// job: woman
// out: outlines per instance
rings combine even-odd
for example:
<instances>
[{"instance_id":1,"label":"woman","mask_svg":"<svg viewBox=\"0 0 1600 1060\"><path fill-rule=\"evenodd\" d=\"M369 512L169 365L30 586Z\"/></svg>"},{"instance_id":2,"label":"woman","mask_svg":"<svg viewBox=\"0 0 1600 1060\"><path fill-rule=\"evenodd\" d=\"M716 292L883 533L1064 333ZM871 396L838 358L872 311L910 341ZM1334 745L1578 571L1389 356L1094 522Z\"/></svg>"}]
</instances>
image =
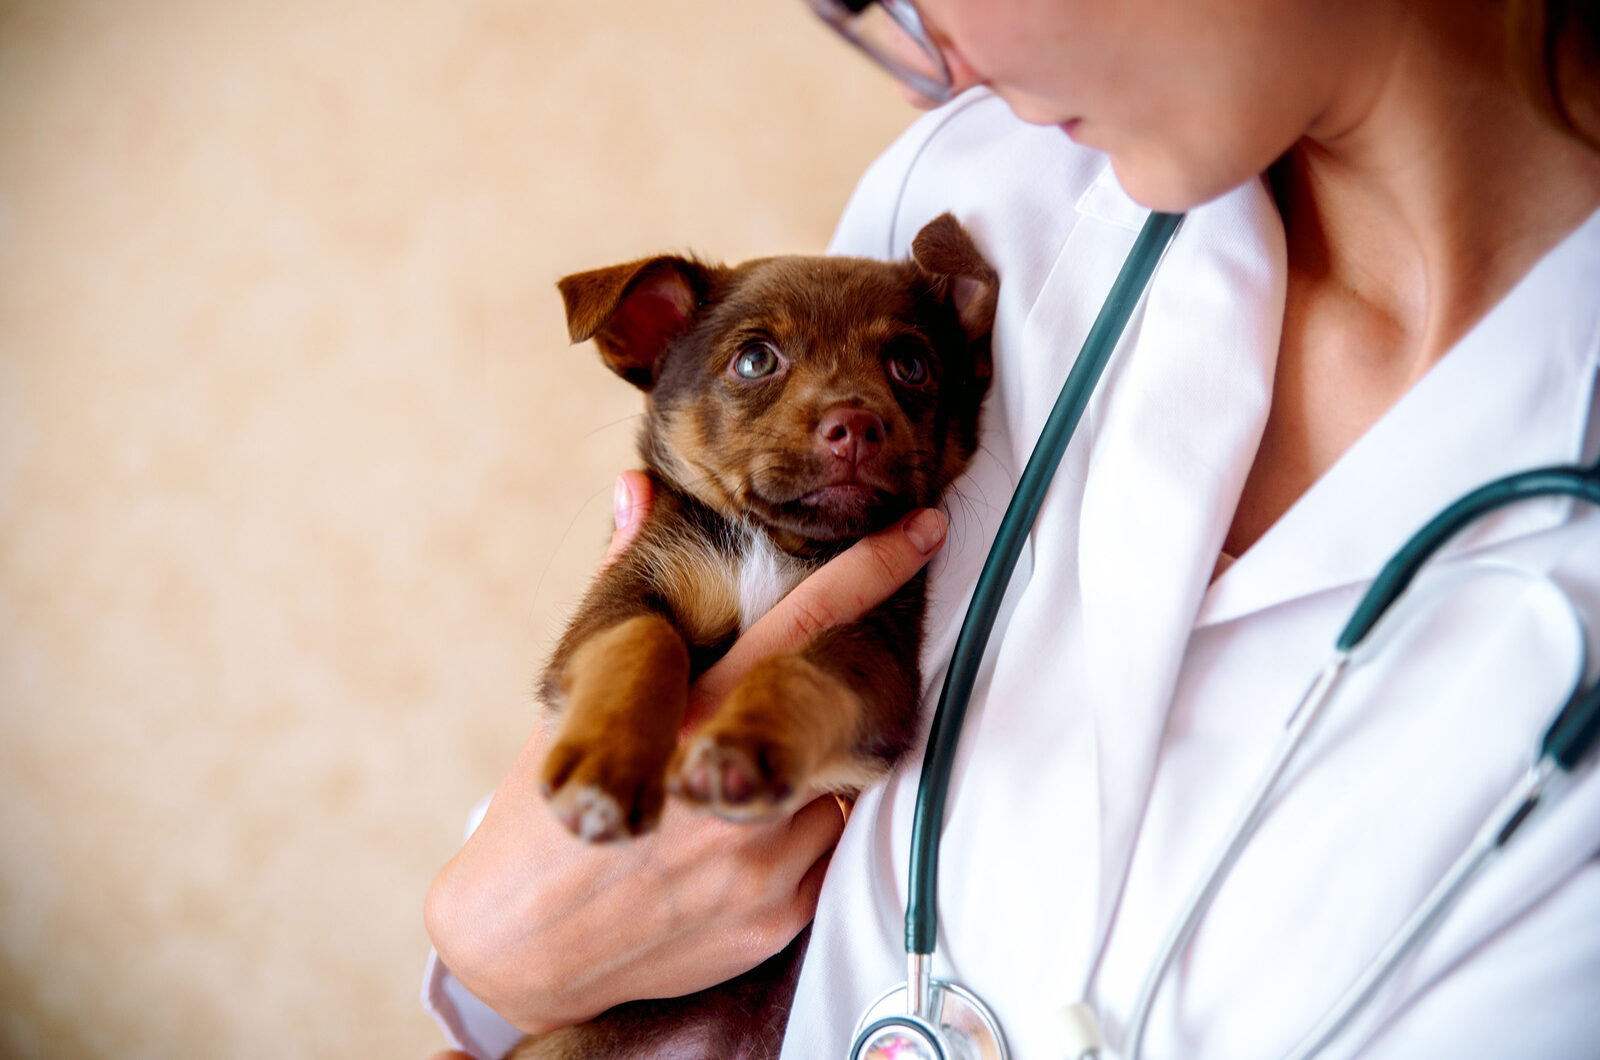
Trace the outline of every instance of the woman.
<instances>
[{"instance_id":1,"label":"woman","mask_svg":"<svg viewBox=\"0 0 1600 1060\"><path fill-rule=\"evenodd\" d=\"M1595 4L1466 0L1122 0L921 0L915 5L961 97L917 124L867 175L834 240L838 252L899 256L922 220L951 208L1003 276L985 454L963 486L948 553L935 565L925 669L936 688L983 550L1065 372L1146 209L1189 212L1035 524L969 714L946 825L938 973L973 987L998 1013L1016 1057L1062 1055L1054 1011L1083 998L1100 1012L1110 1055L1120 1055L1136 991L1161 936L1366 580L1419 522L1469 487L1522 467L1594 458L1600 433L1592 415L1600 340L1600 117ZM1318 733L1153 1009L1146 1056L1239 1058L1282 1054L1315 1021L1434 883L1525 757L1560 691L1551 640L1498 590L1473 589L1400 640ZM845 828L825 801L778 825L747 829L675 814L652 841L600 852L561 843L532 786L539 749L532 741L502 786L480 830L435 883L427 918L444 963L514 1024L533 1031L585 1018L624 998L681 994L758 963L806 923L837 839L783 1055L794 1060L843 1055L859 1011L903 976L900 931L915 761L860 801ZM1600 1041L1600 783L1591 769L1560 808L1537 821L1328 1055L1406 1057L1476 1053L1577 1057ZM845 617L921 565L939 543L894 529L836 562L749 636L700 689L713 697L754 657L799 637L817 615ZM1600 614L1600 519L1554 503L1506 513L1451 549L1453 561L1490 555L1548 574Z\"/></svg>"}]
</instances>

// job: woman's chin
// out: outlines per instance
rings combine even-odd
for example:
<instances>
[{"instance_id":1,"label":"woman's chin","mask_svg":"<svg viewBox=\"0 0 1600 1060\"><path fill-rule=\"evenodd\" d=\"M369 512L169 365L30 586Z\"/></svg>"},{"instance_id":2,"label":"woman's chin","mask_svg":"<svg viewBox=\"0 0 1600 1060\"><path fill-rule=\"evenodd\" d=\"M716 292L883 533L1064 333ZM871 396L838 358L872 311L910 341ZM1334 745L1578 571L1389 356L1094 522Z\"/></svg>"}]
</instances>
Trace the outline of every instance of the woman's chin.
<instances>
[{"instance_id":1,"label":"woman's chin","mask_svg":"<svg viewBox=\"0 0 1600 1060\"><path fill-rule=\"evenodd\" d=\"M1187 167L1175 164L1163 164L1153 159L1131 159L1119 153L1111 153L1110 161L1120 187L1135 202L1152 210L1170 213L1182 213L1220 197L1254 178L1257 174L1244 174L1231 181L1223 179L1206 180L1198 167Z\"/></svg>"}]
</instances>

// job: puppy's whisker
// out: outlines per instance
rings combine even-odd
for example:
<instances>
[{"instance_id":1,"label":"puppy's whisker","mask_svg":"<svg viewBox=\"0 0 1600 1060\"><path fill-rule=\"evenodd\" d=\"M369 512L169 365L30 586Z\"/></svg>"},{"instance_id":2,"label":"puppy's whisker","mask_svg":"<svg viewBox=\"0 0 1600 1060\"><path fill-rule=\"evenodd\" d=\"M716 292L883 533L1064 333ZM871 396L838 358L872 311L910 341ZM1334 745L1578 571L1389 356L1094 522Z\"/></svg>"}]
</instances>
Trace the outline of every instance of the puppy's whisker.
<instances>
[{"instance_id":1,"label":"puppy's whisker","mask_svg":"<svg viewBox=\"0 0 1600 1060\"><path fill-rule=\"evenodd\" d=\"M578 524L597 502L611 492L612 486L606 486L591 493L577 509L560 534L555 548L551 550L536 579L533 591L533 600L538 601L545 583L554 567L558 558L562 555Z\"/></svg>"},{"instance_id":2,"label":"puppy's whisker","mask_svg":"<svg viewBox=\"0 0 1600 1060\"><path fill-rule=\"evenodd\" d=\"M585 437L590 438L603 432L631 422L643 422L646 418L644 413L636 413L594 426L586 433Z\"/></svg>"},{"instance_id":3,"label":"puppy's whisker","mask_svg":"<svg viewBox=\"0 0 1600 1060\"><path fill-rule=\"evenodd\" d=\"M964 544L962 538L964 528L969 524L975 527L981 525L978 506L963 489L953 484L945 493L946 502L952 506L958 506L966 518L960 521L951 519L952 545L959 550Z\"/></svg>"}]
</instances>

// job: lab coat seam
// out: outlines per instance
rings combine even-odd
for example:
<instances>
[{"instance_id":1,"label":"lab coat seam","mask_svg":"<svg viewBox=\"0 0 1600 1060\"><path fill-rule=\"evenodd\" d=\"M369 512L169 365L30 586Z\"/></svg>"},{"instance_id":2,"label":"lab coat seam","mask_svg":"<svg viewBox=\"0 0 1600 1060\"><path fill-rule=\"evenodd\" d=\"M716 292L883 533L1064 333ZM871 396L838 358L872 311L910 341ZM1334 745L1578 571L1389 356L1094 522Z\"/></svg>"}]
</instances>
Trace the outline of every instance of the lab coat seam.
<instances>
[{"instance_id":1,"label":"lab coat seam","mask_svg":"<svg viewBox=\"0 0 1600 1060\"><path fill-rule=\"evenodd\" d=\"M1587 387L1579 386L1579 392L1588 394L1587 399L1580 399L1585 405L1574 418L1574 438L1570 441L1569 452L1575 454L1575 459L1585 461L1600 459L1600 431L1596 431L1596 422L1600 415L1600 311L1597 311L1591 329L1586 363L1579 377L1587 376ZM1591 451L1591 435L1595 444L1595 451Z\"/></svg>"},{"instance_id":2,"label":"lab coat seam","mask_svg":"<svg viewBox=\"0 0 1600 1060\"><path fill-rule=\"evenodd\" d=\"M884 258L892 260L898 256L897 249L901 244L899 234L908 189L920 163L931 146L957 119L983 102L997 100L987 89L978 88L962 95L938 112L938 119L926 133L907 162L891 206Z\"/></svg>"}]
</instances>

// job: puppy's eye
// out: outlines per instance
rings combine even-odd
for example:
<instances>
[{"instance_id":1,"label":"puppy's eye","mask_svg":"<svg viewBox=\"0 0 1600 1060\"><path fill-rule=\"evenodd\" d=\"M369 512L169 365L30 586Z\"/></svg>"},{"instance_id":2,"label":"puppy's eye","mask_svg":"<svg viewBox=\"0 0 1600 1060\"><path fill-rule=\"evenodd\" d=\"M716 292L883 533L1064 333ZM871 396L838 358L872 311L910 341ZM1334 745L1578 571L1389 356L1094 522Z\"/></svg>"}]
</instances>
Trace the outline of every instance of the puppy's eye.
<instances>
[{"instance_id":1,"label":"puppy's eye","mask_svg":"<svg viewBox=\"0 0 1600 1060\"><path fill-rule=\"evenodd\" d=\"M925 359L919 355L907 353L899 353L889 358L888 365L890 373L898 382L910 386L920 386L929 381L929 371Z\"/></svg>"},{"instance_id":2,"label":"puppy's eye","mask_svg":"<svg viewBox=\"0 0 1600 1060\"><path fill-rule=\"evenodd\" d=\"M742 379L759 379L772 375L779 369L781 362L776 350L770 342L758 341L745 346L736 356L731 365L732 371Z\"/></svg>"}]
</instances>

